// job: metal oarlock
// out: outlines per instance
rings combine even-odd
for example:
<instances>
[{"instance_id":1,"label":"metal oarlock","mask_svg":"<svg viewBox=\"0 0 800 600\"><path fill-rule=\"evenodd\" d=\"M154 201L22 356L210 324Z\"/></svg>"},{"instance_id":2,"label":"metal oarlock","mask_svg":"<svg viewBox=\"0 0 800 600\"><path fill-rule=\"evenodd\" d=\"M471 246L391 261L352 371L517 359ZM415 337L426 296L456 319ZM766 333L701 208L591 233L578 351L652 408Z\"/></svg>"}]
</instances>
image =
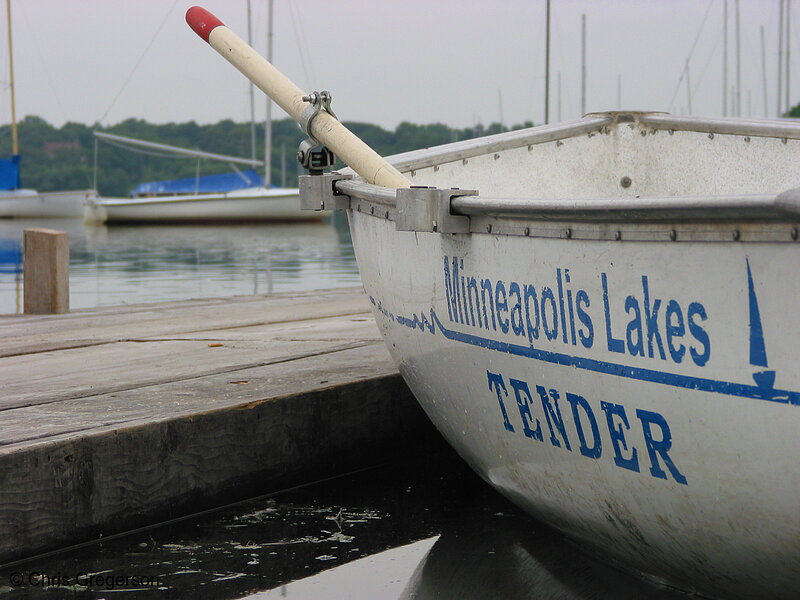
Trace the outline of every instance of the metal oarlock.
<instances>
[{"instance_id":1,"label":"metal oarlock","mask_svg":"<svg viewBox=\"0 0 800 600\"><path fill-rule=\"evenodd\" d=\"M315 117L322 111L326 112L333 117L337 118L330 105L333 96L327 91L322 91L303 96L302 100L309 103L298 120L299 126L309 137L300 144L297 154L298 162L312 175L321 175L325 169L334 165L336 159L333 153L313 136L310 130L311 124Z\"/></svg>"}]
</instances>

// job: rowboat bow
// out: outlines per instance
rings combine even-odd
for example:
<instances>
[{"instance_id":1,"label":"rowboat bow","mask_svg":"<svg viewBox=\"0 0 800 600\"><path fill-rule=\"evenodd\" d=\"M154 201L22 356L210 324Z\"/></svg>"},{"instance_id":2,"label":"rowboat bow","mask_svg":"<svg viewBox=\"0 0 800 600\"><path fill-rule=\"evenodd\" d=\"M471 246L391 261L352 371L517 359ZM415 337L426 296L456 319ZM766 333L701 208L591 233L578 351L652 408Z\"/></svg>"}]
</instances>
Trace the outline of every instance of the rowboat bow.
<instances>
[{"instance_id":1,"label":"rowboat bow","mask_svg":"<svg viewBox=\"0 0 800 600\"><path fill-rule=\"evenodd\" d=\"M375 180L357 162L343 172L301 177L301 199L309 209L346 210L362 280L382 335L405 380L439 431L480 476L525 510L610 559L660 583L712 598L800 597L800 376L800 314L787 308L800 294L798 229L800 221L800 126L794 122L690 118L659 113L609 112L588 115L576 121L509 132L393 156L386 161L402 177L389 184Z\"/></svg>"}]
</instances>

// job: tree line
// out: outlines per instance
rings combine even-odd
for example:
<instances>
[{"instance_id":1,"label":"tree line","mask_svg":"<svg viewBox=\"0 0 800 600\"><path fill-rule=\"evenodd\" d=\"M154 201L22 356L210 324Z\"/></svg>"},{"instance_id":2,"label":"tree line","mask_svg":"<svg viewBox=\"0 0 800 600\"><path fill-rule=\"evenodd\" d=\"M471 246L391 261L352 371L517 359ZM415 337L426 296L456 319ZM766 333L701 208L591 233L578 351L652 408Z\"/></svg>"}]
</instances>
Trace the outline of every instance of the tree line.
<instances>
[{"instance_id":1,"label":"tree line","mask_svg":"<svg viewBox=\"0 0 800 600\"><path fill-rule=\"evenodd\" d=\"M99 140L95 149L94 126L69 122L56 128L38 116L27 116L19 124L20 152L22 156L20 171L22 186L44 191L91 188L96 178L98 191L105 196L126 196L140 183L227 172L231 170L228 165L210 160L166 155L158 152L124 149ZM214 124L200 125L194 122L159 124L152 124L140 119L129 119L101 130L110 133L155 142L240 157L249 158L251 153L251 124L224 120ZM421 125L403 122L392 131L367 123L345 122L346 126L383 156L506 131L507 127L495 122L487 127L480 125L471 128L455 129L442 124ZM295 158L298 146L305 136L292 120L273 121L271 176L274 185L296 186L299 167ZM0 156L11 156L11 125L0 126ZM264 128L262 124L256 127L257 159L264 159ZM531 121L511 128L532 127Z\"/></svg>"}]
</instances>

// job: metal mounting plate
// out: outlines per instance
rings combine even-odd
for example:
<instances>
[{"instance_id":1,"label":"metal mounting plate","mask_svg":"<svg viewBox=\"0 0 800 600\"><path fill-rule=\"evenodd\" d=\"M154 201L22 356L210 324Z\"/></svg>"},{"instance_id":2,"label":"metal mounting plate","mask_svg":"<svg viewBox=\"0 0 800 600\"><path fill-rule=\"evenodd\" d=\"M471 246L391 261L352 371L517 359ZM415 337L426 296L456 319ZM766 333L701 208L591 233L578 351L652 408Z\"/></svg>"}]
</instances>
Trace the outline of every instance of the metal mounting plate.
<instances>
[{"instance_id":1,"label":"metal mounting plate","mask_svg":"<svg viewBox=\"0 0 800 600\"><path fill-rule=\"evenodd\" d=\"M350 208L350 197L339 193L335 189L335 182L351 179L353 175L343 175L337 172L318 175L303 175L299 177L299 183L300 205L303 210L338 210Z\"/></svg>"},{"instance_id":2,"label":"metal mounting plate","mask_svg":"<svg viewBox=\"0 0 800 600\"><path fill-rule=\"evenodd\" d=\"M444 189L425 187L412 187L397 189L397 206L396 229L402 231L436 232L445 233L466 233L470 231L470 221L469 217L450 214L450 202L453 197L460 196L475 196L478 192L474 190Z\"/></svg>"}]
</instances>

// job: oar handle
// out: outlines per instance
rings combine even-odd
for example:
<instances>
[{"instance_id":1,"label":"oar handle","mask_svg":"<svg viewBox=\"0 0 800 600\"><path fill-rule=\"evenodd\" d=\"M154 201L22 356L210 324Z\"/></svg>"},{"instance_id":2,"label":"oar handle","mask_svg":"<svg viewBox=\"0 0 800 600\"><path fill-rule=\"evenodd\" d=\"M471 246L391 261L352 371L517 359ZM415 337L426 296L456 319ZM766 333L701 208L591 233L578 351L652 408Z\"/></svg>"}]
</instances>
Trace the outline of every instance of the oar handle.
<instances>
[{"instance_id":1,"label":"oar handle","mask_svg":"<svg viewBox=\"0 0 800 600\"><path fill-rule=\"evenodd\" d=\"M308 103L302 99L306 94L211 13L203 8L195 6L186 12L186 21L194 31L275 102L293 119L299 122ZM357 173L370 183L391 188L411 187L411 182L335 118L325 111L320 111L309 126L309 133L332 151Z\"/></svg>"}]
</instances>

